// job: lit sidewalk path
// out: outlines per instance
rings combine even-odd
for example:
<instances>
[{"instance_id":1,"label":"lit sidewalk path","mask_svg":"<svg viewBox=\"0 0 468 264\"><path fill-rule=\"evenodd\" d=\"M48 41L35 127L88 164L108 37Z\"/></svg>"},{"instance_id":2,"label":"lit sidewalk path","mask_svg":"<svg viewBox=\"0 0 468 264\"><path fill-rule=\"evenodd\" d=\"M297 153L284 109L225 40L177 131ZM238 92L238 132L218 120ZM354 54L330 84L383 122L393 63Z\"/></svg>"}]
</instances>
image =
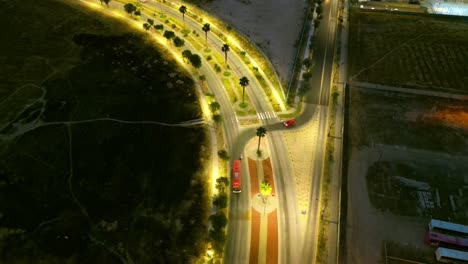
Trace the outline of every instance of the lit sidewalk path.
<instances>
[{"instance_id":1,"label":"lit sidewalk path","mask_svg":"<svg viewBox=\"0 0 468 264\"><path fill-rule=\"evenodd\" d=\"M251 183L251 193L250 193L252 201L251 216L251 243L249 263L268 264L278 264L278 241L277 200L275 196L275 189L272 169L270 159L267 157L255 158L255 160L250 158L248 159L249 171ZM266 179L272 187L272 196L269 197L265 203L260 195L259 186Z\"/></svg>"}]
</instances>

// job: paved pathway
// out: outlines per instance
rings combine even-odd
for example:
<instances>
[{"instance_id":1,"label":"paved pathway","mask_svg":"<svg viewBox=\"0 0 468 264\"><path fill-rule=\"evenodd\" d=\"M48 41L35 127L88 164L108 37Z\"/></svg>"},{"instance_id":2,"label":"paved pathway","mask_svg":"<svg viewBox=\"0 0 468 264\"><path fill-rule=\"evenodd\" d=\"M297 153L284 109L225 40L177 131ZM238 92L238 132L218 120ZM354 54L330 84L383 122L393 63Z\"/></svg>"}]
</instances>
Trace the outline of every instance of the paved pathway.
<instances>
[{"instance_id":1,"label":"paved pathway","mask_svg":"<svg viewBox=\"0 0 468 264\"><path fill-rule=\"evenodd\" d=\"M278 202L275 193L275 188L272 168L266 144L260 145L263 152L262 157L257 157L256 152L257 148L256 139L253 139L246 148L251 184L250 192L252 204L251 213L251 242L249 263L270 264L278 264L278 227L277 210ZM272 188L272 195L264 202L260 194L260 185L264 180L268 181Z\"/></svg>"}]
</instances>

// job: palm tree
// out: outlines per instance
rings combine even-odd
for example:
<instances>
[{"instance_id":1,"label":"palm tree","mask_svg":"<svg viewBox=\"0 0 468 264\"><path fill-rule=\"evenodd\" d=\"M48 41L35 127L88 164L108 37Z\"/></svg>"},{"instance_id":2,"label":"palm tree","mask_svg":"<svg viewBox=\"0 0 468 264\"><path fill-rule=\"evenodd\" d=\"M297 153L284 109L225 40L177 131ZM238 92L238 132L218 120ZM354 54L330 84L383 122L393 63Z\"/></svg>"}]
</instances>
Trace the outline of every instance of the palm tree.
<instances>
[{"instance_id":1,"label":"palm tree","mask_svg":"<svg viewBox=\"0 0 468 264\"><path fill-rule=\"evenodd\" d=\"M245 87L249 85L249 81L247 77L243 76L244 77L240 78L240 82L239 83L242 87L243 88L242 99L242 105L244 102L244 97L245 91Z\"/></svg>"},{"instance_id":2,"label":"palm tree","mask_svg":"<svg viewBox=\"0 0 468 264\"><path fill-rule=\"evenodd\" d=\"M154 26L154 20L149 18L148 17L147 21L151 28L152 27Z\"/></svg>"},{"instance_id":3,"label":"palm tree","mask_svg":"<svg viewBox=\"0 0 468 264\"><path fill-rule=\"evenodd\" d=\"M225 54L225 61L227 64L227 52L231 50L230 49L229 45L225 43L222 48L222 50Z\"/></svg>"},{"instance_id":4,"label":"palm tree","mask_svg":"<svg viewBox=\"0 0 468 264\"><path fill-rule=\"evenodd\" d=\"M187 7L183 5L179 8L179 10L182 14L183 16L183 20L184 26L185 28L185 23L184 16L187 11Z\"/></svg>"},{"instance_id":5,"label":"palm tree","mask_svg":"<svg viewBox=\"0 0 468 264\"><path fill-rule=\"evenodd\" d=\"M207 23L203 25L202 29L205 33L205 44L207 47L207 34L210 30L210 25L211 24Z\"/></svg>"},{"instance_id":6,"label":"palm tree","mask_svg":"<svg viewBox=\"0 0 468 264\"><path fill-rule=\"evenodd\" d=\"M265 136L267 132L266 128L262 127L259 127L257 130L256 134L259 138L257 152L257 154L260 154L260 146L261 138Z\"/></svg>"},{"instance_id":7,"label":"palm tree","mask_svg":"<svg viewBox=\"0 0 468 264\"><path fill-rule=\"evenodd\" d=\"M266 181L263 181L260 186L260 194L262 195L263 203L266 203L266 199L272 192L272 188L270 184Z\"/></svg>"}]
</instances>

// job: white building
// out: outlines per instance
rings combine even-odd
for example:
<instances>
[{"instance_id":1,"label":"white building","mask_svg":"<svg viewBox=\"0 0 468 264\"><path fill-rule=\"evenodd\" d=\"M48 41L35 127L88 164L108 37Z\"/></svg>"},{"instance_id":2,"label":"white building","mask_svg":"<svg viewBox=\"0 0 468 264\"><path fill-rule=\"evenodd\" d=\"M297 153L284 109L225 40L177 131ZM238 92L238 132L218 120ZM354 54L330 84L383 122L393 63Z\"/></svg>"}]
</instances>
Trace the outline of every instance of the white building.
<instances>
[{"instance_id":1,"label":"white building","mask_svg":"<svg viewBox=\"0 0 468 264\"><path fill-rule=\"evenodd\" d=\"M424 4L423 5L427 7L429 13L449 15L460 16L468 16L468 0L426 0Z\"/></svg>"}]
</instances>

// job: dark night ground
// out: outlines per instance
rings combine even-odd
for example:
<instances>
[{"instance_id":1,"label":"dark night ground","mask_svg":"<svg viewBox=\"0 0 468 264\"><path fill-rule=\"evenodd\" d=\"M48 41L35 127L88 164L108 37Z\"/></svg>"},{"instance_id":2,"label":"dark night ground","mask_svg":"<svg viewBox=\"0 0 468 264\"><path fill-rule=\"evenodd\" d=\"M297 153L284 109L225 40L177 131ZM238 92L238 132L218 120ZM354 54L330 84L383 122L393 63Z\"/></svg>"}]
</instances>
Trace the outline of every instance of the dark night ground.
<instances>
[{"instance_id":1,"label":"dark night ground","mask_svg":"<svg viewBox=\"0 0 468 264\"><path fill-rule=\"evenodd\" d=\"M126 124L110 121L96 121L78 124L46 124L50 122L74 121L106 117L124 120L145 120L169 123L176 123L201 117L192 81L185 73L173 67L173 63L156 50L146 45L140 36L123 34L125 27L87 11L83 12L53 0L0 2L0 18L7 41L1 41L0 57L5 66L0 69L0 216L0 263L71 263L188 263L204 249L208 201L203 182L195 172L202 170L202 161L206 151L203 146L208 144L203 127L183 128L144 124ZM78 33L107 34L118 34L120 37L99 37Z\"/></svg>"}]
</instances>

